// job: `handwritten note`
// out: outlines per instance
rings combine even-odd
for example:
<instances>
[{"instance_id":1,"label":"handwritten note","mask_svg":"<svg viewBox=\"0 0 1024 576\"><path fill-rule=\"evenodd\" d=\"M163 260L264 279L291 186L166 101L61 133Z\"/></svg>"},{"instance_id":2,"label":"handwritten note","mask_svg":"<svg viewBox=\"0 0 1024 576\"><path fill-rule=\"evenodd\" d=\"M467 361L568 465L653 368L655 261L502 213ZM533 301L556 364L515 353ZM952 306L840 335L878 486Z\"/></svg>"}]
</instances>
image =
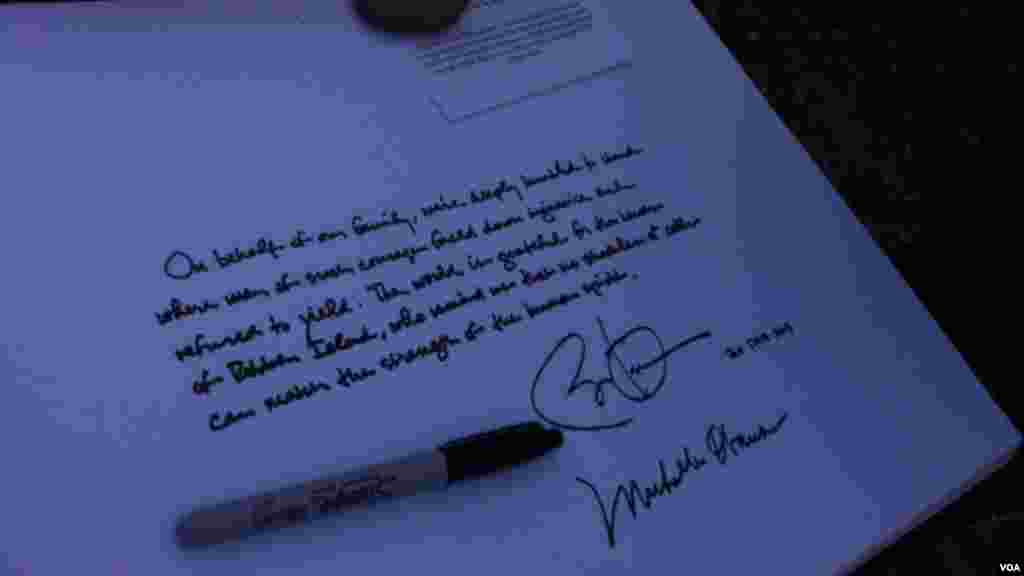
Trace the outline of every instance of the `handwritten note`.
<instances>
[{"instance_id":1,"label":"handwritten note","mask_svg":"<svg viewBox=\"0 0 1024 576\"><path fill-rule=\"evenodd\" d=\"M302 370L305 381L268 394L260 406L220 407L211 411L206 426L217 432L259 415L269 415L294 402L330 396L319 393L378 383L380 375L406 370L423 361L447 362L454 355L469 354L474 343L527 329L531 322L571 305L600 302L607 292L626 282L641 280L629 265L633 252L683 240L702 223L700 215L664 213L665 203L646 198L637 182L622 182L620 165L645 152L642 146L627 145L622 150L573 154L535 171L472 188L462 195L441 196L409 212L385 207L379 215L354 215L349 222L311 233L299 227L284 240L262 237L229 249L212 248L202 255L174 249L161 263L171 295L152 313L158 328L181 324L189 336L172 344L172 358L180 364L201 367L201 376L188 387L199 398L226 396L232 387L287 370ZM546 369L557 353L578 338L584 358L586 342L576 333L562 340L544 362L531 389L532 408L538 418L568 429L597 429L622 426L630 421L582 426L560 422L538 404L543 382L570 382L566 396L593 397L595 407L605 406L607 385L635 403L652 399L667 379L667 358L684 346L712 337L708 330L667 348L653 328L638 326L612 342L604 332L608 355L624 367L615 351L632 341L647 339L659 355L629 368L625 377L640 395L621 389L611 368L603 379L549 378ZM175 284L213 274L225 275L220 293L188 303L174 295ZM288 271L289 256L297 250L318 251L329 261L307 272ZM261 285L232 287L229 274L241 266L259 266L266 279ZM235 309L245 311L225 333L213 335L202 324ZM255 346L293 350L296 346L274 340L301 341L300 353L246 354ZM387 320L376 326L360 319L363 309L381 309ZM636 381L657 367L661 372L659 383L648 391ZM343 244L359 244L360 255L337 262ZM310 301L307 290L327 285L332 295ZM305 310L289 318L288 303L301 302ZM372 361L342 353L373 351L377 358ZM587 191L557 194L555 186ZM326 374L308 377L310 363Z\"/></svg>"},{"instance_id":2,"label":"handwritten note","mask_svg":"<svg viewBox=\"0 0 1024 576\"><path fill-rule=\"evenodd\" d=\"M323 24L258 19L236 26L204 24L195 14L172 21L165 34L143 33L148 11L117 12L119 34L65 30L58 15L97 24L109 6L0 10L0 75L8 105L0 115L0 187L18 208L0 212L0 245L5 246L5 297L0 303L0 375L6 383L0 426L10 448L0 523L8 567L25 573L272 574L400 573L435 565L468 574L652 572L669 568L707 575L733 570L736 557L757 558L758 570L788 574L836 573L852 568L1006 459L1021 439L913 295L692 7L675 3L654 14L608 3L609 20L627 39L637 65L450 124L428 102L433 85L400 64L423 46L370 40L340 12ZM495 476L207 550L179 551L171 538L176 519L193 508L405 455L469 433L527 419L564 430L567 443L549 457ZM542 53L516 63L524 87Z\"/></svg>"}]
</instances>

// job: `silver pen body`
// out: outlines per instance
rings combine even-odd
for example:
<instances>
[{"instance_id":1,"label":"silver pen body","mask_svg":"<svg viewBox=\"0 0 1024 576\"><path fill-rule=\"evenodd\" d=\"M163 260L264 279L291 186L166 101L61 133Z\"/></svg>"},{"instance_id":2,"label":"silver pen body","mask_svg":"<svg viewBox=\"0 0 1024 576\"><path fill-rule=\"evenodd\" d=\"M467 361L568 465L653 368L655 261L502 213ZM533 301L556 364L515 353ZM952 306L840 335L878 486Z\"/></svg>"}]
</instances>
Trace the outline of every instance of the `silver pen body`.
<instances>
[{"instance_id":1,"label":"silver pen body","mask_svg":"<svg viewBox=\"0 0 1024 576\"><path fill-rule=\"evenodd\" d=\"M256 532L280 528L309 521L322 516L371 503L378 500L406 496L420 491L444 488L448 483L447 459L438 449L415 453L397 460L322 478L315 480L197 510L188 515L178 524L176 535L180 545L186 547L211 545L243 537Z\"/></svg>"}]
</instances>

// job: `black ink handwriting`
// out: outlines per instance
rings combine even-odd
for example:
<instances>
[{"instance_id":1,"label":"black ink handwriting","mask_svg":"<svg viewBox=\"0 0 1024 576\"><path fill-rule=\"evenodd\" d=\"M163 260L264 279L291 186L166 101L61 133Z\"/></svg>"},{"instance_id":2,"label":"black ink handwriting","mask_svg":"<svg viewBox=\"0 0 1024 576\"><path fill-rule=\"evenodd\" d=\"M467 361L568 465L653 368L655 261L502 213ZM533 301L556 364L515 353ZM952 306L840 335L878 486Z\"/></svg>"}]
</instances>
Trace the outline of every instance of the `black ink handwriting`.
<instances>
[{"instance_id":1,"label":"black ink handwriting","mask_svg":"<svg viewBox=\"0 0 1024 576\"><path fill-rule=\"evenodd\" d=\"M496 284L488 287L488 291L492 297L508 293L519 285L515 280L507 281L503 280Z\"/></svg>"},{"instance_id":2,"label":"black ink handwriting","mask_svg":"<svg viewBox=\"0 0 1024 576\"><path fill-rule=\"evenodd\" d=\"M462 277L466 273L461 269L452 264L445 266L438 264L435 270L425 273L416 278L410 279L410 284L414 289L418 291L443 281L456 277Z\"/></svg>"},{"instance_id":3,"label":"black ink handwriting","mask_svg":"<svg viewBox=\"0 0 1024 576\"><path fill-rule=\"evenodd\" d=\"M714 456L719 463L723 465L727 463L730 457L736 457L744 450L753 446L778 433L789 414L783 413L773 425L766 427L758 424L757 430L751 434L740 433L736 434L729 434L723 424L711 425L706 433L706 447L710 455Z\"/></svg>"},{"instance_id":4,"label":"black ink handwriting","mask_svg":"<svg viewBox=\"0 0 1024 576\"><path fill-rule=\"evenodd\" d=\"M478 204L494 200L504 203L504 195L509 192L516 194L520 201L523 201L522 193L517 185L507 183L503 178L494 186L489 188L485 187L470 192L470 203L474 204Z\"/></svg>"},{"instance_id":5,"label":"black ink handwriting","mask_svg":"<svg viewBox=\"0 0 1024 576\"><path fill-rule=\"evenodd\" d=\"M213 255L220 268L224 269L236 264L264 255L269 255L275 259L280 258L279 253L285 250L286 246L265 238L260 238L254 247L243 250L237 247L232 250L227 252L222 255L216 250L212 250Z\"/></svg>"},{"instance_id":6,"label":"black ink handwriting","mask_svg":"<svg viewBox=\"0 0 1024 576\"><path fill-rule=\"evenodd\" d=\"M307 324L306 339L306 344L307 348L313 351L314 359L322 359L336 354L339 352L349 350L369 342L380 338L381 334L377 332L371 332L365 324L362 325L360 334L354 337L346 335L344 332L338 331L329 341L322 338L313 338L310 328L310 324Z\"/></svg>"},{"instance_id":7,"label":"black ink handwriting","mask_svg":"<svg viewBox=\"0 0 1024 576\"><path fill-rule=\"evenodd\" d=\"M548 266L544 266L535 272L534 272L521 268L519 270L521 277L522 284L525 286L532 286L543 282L558 274L557 270Z\"/></svg>"},{"instance_id":8,"label":"black ink handwriting","mask_svg":"<svg viewBox=\"0 0 1024 576\"><path fill-rule=\"evenodd\" d=\"M465 228L460 228L452 232L445 232L439 229L434 229L431 234L431 243L436 251L448 246L453 246L466 241L478 238L478 234L472 224L468 224Z\"/></svg>"},{"instance_id":9,"label":"black ink handwriting","mask_svg":"<svg viewBox=\"0 0 1024 576\"><path fill-rule=\"evenodd\" d=\"M635 189L638 186L634 184L622 184L618 179L614 179L611 187L607 188L599 186L595 187L595 193L598 198L615 195L621 192Z\"/></svg>"},{"instance_id":10,"label":"black ink handwriting","mask_svg":"<svg viewBox=\"0 0 1024 576\"><path fill-rule=\"evenodd\" d=\"M581 390L592 387L592 401L595 408L603 407L607 401L606 387L610 386L623 398L635 404L642 404L654 398L668 382L668 358L688 346L711 337L710 331L702 331L667 348L654 328L643 325L633 327L615 340L609 338L602 320L598 318L597 323L606 346L604 354L606 372L597 378L584 377L583 372L588 354L587 340L580 334L572 332L560 339L544 359L533 381L530 391L531 404L538 417L554 426L573 431L594 431L615 429L629 425L635 418L629 416L607 424L572 424L548 416L547 411L541 408L537 390L543 386L557 386L559 390L564 390L564 398L569 399ZM629 343L635 343L641 337L647 340L649 349L653 349L653 357L627 367L620 352ZM550 374L547 367L562 354L571 350L571 346L577 347L575 366L570 374ZM641 377L653 368L658 368L653 385L645 385ZM620 381L630 384L628 389Z\"/></svg>"},{"instance_id":11,"label":"black ink handwriting","mask_svg":"<svg viewBox=\"0 0 1024 576\"><path fill-rule=\"evenodd\" d=\"M704 468L712 455L721 465L725 466L730 456L737 456L743 450L753 447L779 432L788 415L784 412L773 425L766 426L759 424L754 434L743 434L729 435L722 424L708 426L707 438L708 457L694 456L688 447L684 447L681 455L674 457L674 467L668 467L663 459L658 460L659 477L643 488L636 480L619 483L608 507L594 484L580 477L575 478L594 498L598 505L599 517L610 548L615 549L619 504L624 501L634 521L640 509L651 510L657 499L669 496L676 490L681 488L687 476Z\"/></svg>"},{"instance_id":12,"label":"black ink handwriting","mask_svg":"<svg viewBox=\"0 0 1024 576\"><path fill-rule=\"evenodd\" d=\"M329 391L332 389L330 385L321 381L312 381L305 385L292 385L286 392L267 397L264 401L264 405L268 413L277 408L288 405L296 401L303 400L312 397L322 391Z\"/></svg>"},{"instance_id":13,"label":"black ink handwriting","mask_svg":"<svg viewBox=\"0 0 1024 576\"><path fill-rule=\"evenodd\" d=\"M175 356L179 362L184 362L188 359L195 357L201 357L207 353L212 353L226 347L234 347L251 341L265 334L256 324L251 324L247 329L236 331L233 335L227 336L215 341L207 342L203 333L196 334L191 342L175 351Z\"/></svg>"},{"instance_id":14,"label":"black ink handwriting","mask_svg":"<svg viewBox=\"0 0 1024 576\"><path fill-rule=\"evenodd\" d=\"M208 426L211 431L221 431L233 425L242 420L253 417L257 413L253 410L250 409L235 413L227 411L222 415L218 412L211 413L208 420Z\"/></svg>"},{"instance_id":15,"label":"black ink handwriting","mask_svg":"<svg viewBox=\"0 0 1024 576\"><path fill-rule=\"evenodd\" d=\"M456 296L442 303L431 306L429 310L431 315L434 319L464 307L472 303L486 301L486 296L482 288L476 288L470 295L466 295L460 290L456 290Z\"/></svg>"},{"instance_id":16,"label":"black ink handwriting","mask_svg":"<svg viewBox=\"0 0 1024 576\"><path fill-rule=\"evenodd\" d=\"M268 359L265 355L261 355L258 360L234 361L227 362L227 367L236 383L240 383L244 381L264 375L281 367L291 364L301 362L301 357L294 355L286 355L281 353Z\"/></svg>"},{"instance_id":17,"label":"black ink handwriting","mask_svg":"<svg viewBox=\"0 0 1024 576\"><path fill-rule=\"evenodd\" d=\"M344 276L350 276L356 273L355 269L349 266L345 266L339 263L330 267L305 273L306 282L311 286L315 286L323 282L330 280L334 280Z\"/></svg>"},{"instance_id":18,"label":"black ink handwriting","mask_svg":"<svg viewBox=\"0 0 1024 576\"><path fill-rule=\"evenodd\" d=\"M658 459L659 479L642 488L635 479L617 486L610 508L606 506L597 489L591 482L579 477L575 479L588 488L598 504L602 524L605 529L610 549L616 545L616 528L619 505L624 500L632 517L636 520L638 509L638 502L645 510L650 510L656 498L671 495L673 490L679 488L688 474L702 469L708 462L705 458L692 456L688 448L684 447L682 456L674 458L675 469L671 477L663 460Z\"/></svg>"},{"instance_id":19,"label":"black ink handwriting","mask_svg":"<svg viewBox=\"0 0 1024 576\"><path fill-rule=\"evenodd\" d=\"M174 251L164 260L163 271L167 277L178 280L184 280L190 278L192 275L209 271L207 265L201 260L194 259L187 253L180 251Z\"/></svg>"},{"instance_id":20,"label":"black ink handwriting","mask_svg":"<svg viewBox=\"0 0 1024 576\"><path fill-rule=\"evenodd\" d=\"M331 319L340 318L353 313L353 310L347 299L342 297L339 301L331 297L327 297L321 305L315 309L311 306L307 307L307 313L297 315L300 320L307 328L307 340L310 336L309 329L310 325Z\"/></svg>"},{"instance_id":21,"label":"black ink handwriting","mask_svg":"<svg viewBox=\"0 0 1024 576\"><path fill-rule=\"evenodd\" d=\"M397 288L392 288L388 287L382 282L379 281L369 284L365 287L368 292L375 295L378 301L382 303L387 303L396 298L410 294L410 291Z\"/></svg>"},{"instance_id":22,"label":"black ink handwriting","mask_svg":"<svg viewBox=\"0 0 1024 576\"><path fill-rule=\"evenodd\" d=\"M203 315L212 310L219 309L219 304L205 299L198 305L184 303L176 298L171 298L168 307L161 311L155 314L159 325L165 325L174 321L190 317L194 315Z\"/></svg>"},{"instance_id":23,"label":"black ink handwriting","mask_svg":"<svg viewBox=\"0 0 1024 576\"><path fill-rule=\"evenodd\" d=\"M358 383L366 380L376 375L378 370L371 368L361 368L357 371L348 367L344 368L336 368L337 374L336 384L346 388L350 388L352 383Z\"/></svg>"},{"instance_id":24,"label":"black ink handwriting","mask_svg":"<svg viewBox=\"0 0 1024 576\"><path fill-rule=\"evenodd\" d=\"M209 394L212 388L217 385L223 383L224 379L222 376L216 376L210 379L210 373L208 369L203 369L200 380L193 382L193 393L197 395L205 395Z\"/></svg>"},{"instance_id":25,"label":"black ink handwriting","mask_svg":"<svg viewBox=\"0 0 1024 576\"><path fill-rule=\"evenodd\" d=\"M631 157L640 154L645 150L641 149L635 149L628 145L624 151L616 153L602 153L601 158L605 165L609 165L614 163Z\"/></svg>"},{"instance_id":26,"label":"black ink handwriting","mask_svg":"<svg viewBox=\"0 0 1024 576\"><path fill-rule=\"evenodd\" d=\"M432 338L427 344L421 344L401 352L391 352L381 357L378 364L386 370L393 371L403 365L409 365L421 359L433 356L440 362L446 362L450 354L450 349L462 343L463 340L444 334Z\"/></svg>"},{"instance_id":27,"label":"black ink handwriting","mask_svg":"<svg viewBox=\"0 0 1024 576\"><path fill-rule=\"evenodd\" d=\"M694 228L701 223L701 218L686 219L681 217L675 217L672 222L664 227L664 230L667 237L670 237L681 232Z\"/></svg>"},{"instance_id":28,"label":"black ink handwriting","mask_svg":"<svg viewBox=\"0 0 1024 576\"><path fill-rule=\"evenodd\" d=\"M513 226L524 223L524 219L520 216L514 215L506 218L492 221L489 219L485 219L482 230L485 235L490 235Z\"/></svg>"},{"instance_id":29,"label":"black ink handwriting","mask_svg":"<svg viewBox=\"0 0 1024 576\"><path fill-rule=\"evenodd\" d=\"M498 260L502 262L506 271L514 271L518 266L517 259L525 255L529 255L566 244L569 240L568 237L560 236L557 231L552 231L549 238L539 233L535 239L531 240L524 240L521 245L514 248L500 250L497 255Z\"/></svg>"},{"instance_id":30,"label":"black ink handwriting","mask_svg":"<svg viewBox=\"0 0 1024 576\"><path fill-rule=\"evenodd\" d=\"M233 306L259 298L270 298L271 294L269 290L263 289L256 289L244 288L246 289L237 290L229 293L224 296L225 303L229 306Z\"/></svg>"},{"instance_id":31,"label":"black ink handwriting","mask_svg":"<svg viewBox=\"0 0 1024 576\"><path fill-rule=\"evenodd\" d=\"M405 218L400 216L396 210L390 210L383 213L381 219L376 221L367 221L362 217L357 215L352 218L352 226L353 230L357 236L362 236L372 232L396 226L406 226L414 237L416 234L416 218Z\"/></svg>"},{"instance_id":32,"label":"black ink handwriting","mask_svg":"<svg viewBox=\"0 0 1024 576\"><path fill-rule=\"evenodd\" d=\"M581 286L584 293L598 297L602 296L604 289L622 282L629 278L629 275L614 269L593 275L595 280L583 282Z\"/></svg>"},{"instance_id":33,"label":"black ink handwriting","mask_svg":"<svg viewBox=\"0 0 1024 576\"><path fill-rule=\"evenodd\" d=\"M547 223L551 223L556 221L555 213L564 209L583 204L593 202L592 197L582 193L570 193L558 200L550 203L542 201L538 208L528 208L528 215L531 219L540 218Z\"/></svg>"},{"instance_id":34,"label":"black ink handwriting","mask_svg":"<svg viewBox=\"0 0 1024 576\"><path fill-rule=\"evenodd\" d=\"M429 217L435 214L435 213L451 211L461 207L465 207L469 204L458 200L445 200L444 196L440 195L439 200L421 208L421 214L425 217Z\"/></svg>"},{"instance_id":35,"label":"black ink handwriting","mask_svg":"<svg viewBox=\"0 0 1024 576\"><path fill-rule=\"evenodd\" d=\"M551 297L541 304L534 306L525 301L522 302L522 306L532 320L535 317L561 307L565 306L581 297L578 292L572 292L564 293Z\"/></svg>"},{"instance_id":36,"label":"black ink handwriting","mask_svg":"<svg viewBox=\"0 0 1024 576\"><path fill-rule=\"evenodd\" d=\"M388 327L392 335L396 334L406 329L425 323L427 319L426 315L420 312L414 312L407 307L403 306L399 311L399 318L395 321L388 321Z\"/></svg>"},{"instance_id":37,"label":"black ink handwriting","mask_svg":"<svg viewBox=\"0 0 1024 576\"><path fill-rule=\"evenodd\" d=\"M525 189L529 189L534 186L557 179L563 176L567 176L585 170L571 161L567 162L563 165L560 161L556 161L552 167L548 168L545 174L536 177L524 175L520 177L522 183Z\"/></svg>"}]
</instances>

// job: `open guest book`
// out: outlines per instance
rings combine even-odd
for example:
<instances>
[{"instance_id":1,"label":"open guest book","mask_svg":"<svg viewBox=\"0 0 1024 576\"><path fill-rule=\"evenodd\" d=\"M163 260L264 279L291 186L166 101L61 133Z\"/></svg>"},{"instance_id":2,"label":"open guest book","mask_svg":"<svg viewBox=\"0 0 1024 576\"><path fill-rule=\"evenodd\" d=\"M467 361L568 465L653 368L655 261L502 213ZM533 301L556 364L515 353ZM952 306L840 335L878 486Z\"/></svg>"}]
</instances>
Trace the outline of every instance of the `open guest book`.
<instances>
[{"instance_id":1,"label":"open guest book","mask_svg":"<svg viewBox=\"0 0 1024 576\"><path fill-rule=\"evenodd\" d=\"M943 333L695 9L685 1L640 8L635 3L588 0L492 0L475 2L459 26L436 37L400 38L370 33L342 2L186 2L0 7L0 236L5 274L0 313L0 427L5 447L0 538L5 574L394 574L427 568L470 575L651 573L669 567L692 574L733 573L737 562L775 575L847 573L1007 460L1021 436L988 395ZM172 534L181 516L197 508L405 455L461 436L526 420L564 430L565 446L535 463L440 491L380 502L304 525L200 550L179 550Z\"/></svg>"}]
</instances>

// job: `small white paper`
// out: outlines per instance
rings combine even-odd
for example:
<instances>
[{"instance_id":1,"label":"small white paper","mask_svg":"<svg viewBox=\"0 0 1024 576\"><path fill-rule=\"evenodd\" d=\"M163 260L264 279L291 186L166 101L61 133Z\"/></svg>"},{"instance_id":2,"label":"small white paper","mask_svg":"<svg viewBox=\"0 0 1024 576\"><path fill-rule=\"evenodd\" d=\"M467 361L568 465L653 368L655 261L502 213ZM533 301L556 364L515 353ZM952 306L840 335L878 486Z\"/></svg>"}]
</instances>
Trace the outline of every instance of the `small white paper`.
<instances>
[{"instance_id":1,"label":"small white paper","mask_svg":"<svg viewBox=\"0 0 1024 576\"><path fill-rule=\"evenodd\" d=\"M431 100L446 120L454 123L531 98L547 94L628 66L630 62L630 48L622 35L611 26L601 3L579 0L474 0L463 18L454 29L441 36L419 42L409 56L415 60L417 70L428 82Z\"/></svg>"}]
</instances>

